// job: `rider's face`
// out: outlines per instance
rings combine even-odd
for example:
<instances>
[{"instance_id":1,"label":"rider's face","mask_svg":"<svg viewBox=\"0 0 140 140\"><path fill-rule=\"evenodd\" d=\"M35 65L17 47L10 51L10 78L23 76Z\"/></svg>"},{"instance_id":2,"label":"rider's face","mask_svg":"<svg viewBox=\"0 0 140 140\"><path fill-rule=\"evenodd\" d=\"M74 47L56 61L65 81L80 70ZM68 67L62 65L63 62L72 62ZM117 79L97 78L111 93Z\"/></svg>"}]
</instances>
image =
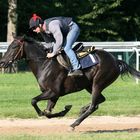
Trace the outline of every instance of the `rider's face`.
<instances>
[{"instance_id":1,"label":"rider's face","mask_svg":"<svg viewBox=\"0 0 140 140\"><path fill-rule=\"evenodd\" d=\"M42 32L42 25L40 23L39 27L33 28L33 32L39 33Z\"/></svg>"},{"instance_id":2,"label":"rider's face","mask_svg":"<svg viewBox=\"0 0 140 140\"><path fill-rule=\"evenodd\" d=\"M35 27L37 28L33 29L33 32L40 33L41 31L40 27Z\"/></svg>"}]
</instances>

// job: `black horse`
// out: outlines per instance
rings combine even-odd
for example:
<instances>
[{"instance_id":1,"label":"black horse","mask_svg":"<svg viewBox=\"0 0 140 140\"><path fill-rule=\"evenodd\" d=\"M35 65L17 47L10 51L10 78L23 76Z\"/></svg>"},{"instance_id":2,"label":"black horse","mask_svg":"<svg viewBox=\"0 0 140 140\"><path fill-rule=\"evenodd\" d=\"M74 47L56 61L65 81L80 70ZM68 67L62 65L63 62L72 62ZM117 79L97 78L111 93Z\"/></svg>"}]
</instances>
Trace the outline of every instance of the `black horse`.
<instances>
[{"instance_id":1,"label":"black horse","mask_svg":"<svg viewBox=\"0 0 140 140\"><path fill-rule=\"evenodd\" d=\"M46 53L44 50L44 46L39 43L33 39L28 37L22 36L13 36L14 38L13 42L9 46L7 51L0 61L0 67L6 67L14 61L20 59L25 58L37 80L41 90L41 94L33 98L31 102L39 116L45 116L49 118L63 116L70 110L71 106L66 106L64 111L52 114L51 112L59 98L60 97L80 90L85 89L91 94L91 103L85 106L81 109L81 113L79 117L71 126L73 128L78 125L93 112L98 109L99 104L105 101L105 97L101 93L104 89L117 79L119 75L127 74L131 74L132 76L140 78L140 72L137 71L124 62L125 61L118 60L109 53L103 50L95 50L95 53L99 61L99 63L95 66L90 67L83 70L84 76L78 77L80 76L67 76L68 70L58 63L56 56L50 59L46 58ZM42 112L37 105L37 103L42 100L48 100L47 108ZM76 100L80 100L80 96L79 98Z\"/></svg>"}]
</instances>

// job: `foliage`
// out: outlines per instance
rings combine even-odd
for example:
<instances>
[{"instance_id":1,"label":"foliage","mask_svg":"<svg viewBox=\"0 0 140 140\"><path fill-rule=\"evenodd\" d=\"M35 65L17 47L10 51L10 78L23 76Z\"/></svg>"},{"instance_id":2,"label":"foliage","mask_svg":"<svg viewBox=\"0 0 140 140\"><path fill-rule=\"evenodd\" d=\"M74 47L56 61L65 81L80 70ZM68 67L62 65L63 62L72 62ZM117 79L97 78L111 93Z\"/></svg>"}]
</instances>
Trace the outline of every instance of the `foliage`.
<instances>
[{"instance_id":1,"label":"foliage","mask_svg":"<svg viewBox=\"0 0 140 140\"><path fill-rule=\"evenodd\" d=\"M37 13L39 15L44 19L55 16L71 16L77 22L78 22L81 29L81 34L79 38L79 40L84 41L129 41L140 40L140 11L139 0L81 0L83 1L75 0L40 0L38 1L34 0L30 1L26 0L22 1L18 0L17 7L18 18L17 25L17 33L19 34L23 34L28 32L28 24L29 20L33 13ZM1 15L5 15L8 13L4 10L3 9L0 13L0 17L6 19L1 22L0 23L0 27L6 26L7 23L6 16L4 17ZM0 0L0 3L4 9L8 9L4 7L6 7L7 3L3 2L3 0ZM4 40L5 36L4 37L0 40ZM4 32L6 33L6 29ZM35 34L31 34L34 35L35 37Z\"/></svg>"},{"instance_id":2,"label":"foliage","mask_svg":"<svg viewBox=\"0 0 140 140\"><path fill-rule=\"evenodd\" d=\"M138 3L138 1L136 0L132 2L131 0L128 1L124 0L110 0L104 1L106 0L100 0L96 2L93 3L92 0L90 2L89 9L93 9L89 12L79 17L80 18L80 22L85 29L84 31L83 29L83 36L87 34L86 39L87 37L89 41L92 40L99 40L103 41L112 40L118 41L129 40L134 40L139 39L139 31L138 29L140 28L139 24L140 22L138 14L138 8L135 9L131 7L137 7L136 6ZM132 5L133 2L133 6ZM129 13L128 11L129 9Z\"/></svg>"}]
</instances>

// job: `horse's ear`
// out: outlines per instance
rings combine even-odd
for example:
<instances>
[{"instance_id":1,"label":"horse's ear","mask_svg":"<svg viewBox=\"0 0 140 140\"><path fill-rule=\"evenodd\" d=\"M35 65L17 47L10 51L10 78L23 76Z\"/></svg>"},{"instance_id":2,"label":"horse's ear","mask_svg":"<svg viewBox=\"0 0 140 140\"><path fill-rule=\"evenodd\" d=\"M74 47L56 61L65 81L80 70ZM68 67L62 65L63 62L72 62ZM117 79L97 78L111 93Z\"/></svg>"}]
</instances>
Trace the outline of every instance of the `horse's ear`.
<instances>
[{"instance_id":1,"label":"horse's ear","mask_svg":"<svg viewBox=\"0 0 140 140\"><path fill-rule=\"evenodd\" d=\"M13 39L14 38L16 37L16 34L12 32Z\"/></svg>"}]
</instances>

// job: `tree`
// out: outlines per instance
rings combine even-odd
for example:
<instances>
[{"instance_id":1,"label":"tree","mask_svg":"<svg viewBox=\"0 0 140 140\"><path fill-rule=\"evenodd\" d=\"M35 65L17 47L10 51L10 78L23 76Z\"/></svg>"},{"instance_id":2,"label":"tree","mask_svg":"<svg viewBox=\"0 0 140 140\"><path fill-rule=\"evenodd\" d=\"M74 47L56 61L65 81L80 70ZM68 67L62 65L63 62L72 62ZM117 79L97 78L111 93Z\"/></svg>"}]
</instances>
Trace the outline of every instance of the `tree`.
<instances>
[{"instance_id":1,"label":"tree","mask_svg":"<svg viewBox=\"0 0 140 140\"><path fill-rule=\"evenodd\" d=\"M140 11L139 0L81 0L83 1L75 0L38 0L39 1L33 0L31 1L27 0L21 1L23 0L17 0L17 15L14 10L9 14L8 19L9 23L13 23L14 26L12 28L8 28L9 36L11 36L11 32L10 29L15 28L18 35L22 34L26 34L28 32L29 24L28 26L29 20L33 13L36 13L44 19L51 17L58 16L71 16L79 25L81 29L81 33L79 37L78 41L127 41L140 40ZM7 20L6 5L5 0L0 0L0 6L4 6L0 10L0 20L0 26L1 30L4 34L3 36L0 36L0 40L5 40L5 36L6 28L5 30ZM7 0L10 6L11 3L15 3L15 9L16 9L16 0ZM18 13L18 19L16 23L16 21Z\"/></svg>"},{"instance_id":2,"label":"tree","mask_svg":"<svg viewBox=\"0 0 140 140\"><path fill-rule=\"evenodd\" d=\"M120 20L120 13L116 11L117 9L121 4L121 2L124 0L106 0L108 1L102 0L95 1L91 0L88 0L89 4L85 6L88 6L88 9L90 9L90 11L83 14L79 16L79 24L80 22L83 28L83 34L82 38L84 38L84 35L88 40L88 41L92 40L97 41L116 40L120 40L119 35L117 29L116 31L118 24L118 20Z\"/></svg>"},{"instance_id":3,"label":"tree","mask_svg":"<svg viewBox=\"0 0 140 140\"><path fill-rule=\"evenodd\" d=\"M123 39L123 40L127 41L131 40L135 41L133 40L140 40L140 11L139 0L124 0L121 5L122 6L118 9L122 14L121 19L118 27L119 33L119 34Z\"/></svg>"},{"instance_id":4,"label":"tree","mask_svg":"<svg viewBox=\"0 0 140 140\"><path fill-rule=\"evenodd\" d=\"M9 42L13 40L12 33L12 32L16 33L16 29L17 17L17 11L16 13L17 5L17 0L8 0L9 7L8 10L8 19L7 34L7 41Z\"/></svg>"},{"instance_id":5,"label":"tree","mask_svg":"<svg viewBox=\"0 0 140 140\"><path fill-rule=\"evenodd\" d=\"M7 19L8 5L8 0L0 0L0 33L1 31L0 37L0 41L6 41L7 33Z\"/></svg>"}]
</instances>

